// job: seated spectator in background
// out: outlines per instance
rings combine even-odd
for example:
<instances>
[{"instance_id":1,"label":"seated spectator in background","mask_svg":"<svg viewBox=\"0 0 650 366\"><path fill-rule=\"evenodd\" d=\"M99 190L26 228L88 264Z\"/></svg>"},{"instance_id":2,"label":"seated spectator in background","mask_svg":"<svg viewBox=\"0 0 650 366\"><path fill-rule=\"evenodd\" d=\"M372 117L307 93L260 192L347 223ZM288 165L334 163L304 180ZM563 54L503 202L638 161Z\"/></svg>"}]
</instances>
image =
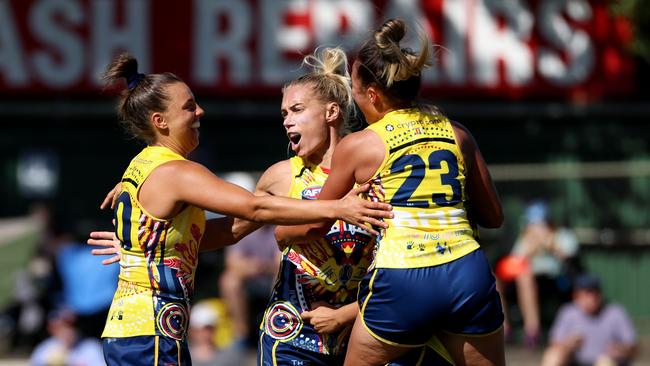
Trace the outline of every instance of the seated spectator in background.
<instances>
[{"instance_id":1,"label":"seated spectator in background","mask_svg":"<svg viewBox=\"0 0 650 366\"><path fill-rule=\"evenodd\" d=\"M240 346L253 347L257 344L257 330L277 273L281 256L274 234L274 226L266 225L245 237L240 242L225 249L225 267L219 281L220 296L225 302L233 324L235 343ZM224 176L225 180L238 185L250 191L255 189L255 181L249 174L241 172L234 172Z\"/></svg>"},{"instance_id":2,"label":"seated spectator in background","mask_svg":"<svg viewBox=\"0 0 650 366\"><path fill-rule=\"evenodd\" d=\"M30 365L35 366L65 366L69 365L82 366L96 366L105 365L101 345L97 339L89 338L85 338L78 332L76 317L72 311L65 309L59 309L51 312L48 317L47 328L50 337L37 345L31 356Z\"/></svg>"},{"instance_id":3,"label":"seated spectator in background","mask_svg":"<svg viewBox=\"0 0 650 366\"><path fill-rule=\"evenodd\" d=\"M191 308L190 325L188 336L190 353L192 358L192 364L195 366L239 366L243 364L243 358L241 352L231 348L223 349L219 349L216 342L216 333L220 318L217 310L209 301L204 301L196 304Z\"/></svg>"},{"instance_id":4,"label":"seated spectator in background","mask_svg":"<svg viewBox=\"0 0 650 366\"><path fill-rule=\"evenodd\" d=\"M281 253L277 246L274 235L274 226L265 226L250 234L235 245L226 248L225 259L225 268L220 278L220 288L221 296L227 306L229 314L232 320L236 341L241 345L254 346L257 340L255 331L260 322L261 317L256 317L257 313L263 312L277 274Z\"/></svg>"},{"instance_id":5,"label":"seated spectator in background","mask_svg":"<svg viewBox=\"0 0 650 366\"><path fill-rule=\"evenodd\" d=\"M524 226L514 246L510 255L497 264L496 273L500 281L499 286L506 318L504 324L506 336L511 332L508 308L505 294L508 292L503 281L515 281L518 305L523 319L524 333L524 341L527 346L535 347L539 344L541 336L540 298L555 301L562 303L570 300L571 283L575 274L580 269L577 256L579 244L575 235L572 231L566 228L556 226L550 218L547 205L540 201L535 201L526 208L524 215Z\"/></svg>"},{"instance_id":6,"label":"seated spectator in background","mask_svg":"<svg viewBox=\"0 0 650 366\"><path fill-rule=\"evenodd\" d=\"M602 296L600 282L597 277L590 275L582 275L575 280L572 303L563 306L557 316L550 333L550 344L543 356L542 366L579 365L595 365L600 366L627 365L632 361L637 349L636 334L632 323L625 310L620 305L605 303Z\"/></svg>"}]
</instances>

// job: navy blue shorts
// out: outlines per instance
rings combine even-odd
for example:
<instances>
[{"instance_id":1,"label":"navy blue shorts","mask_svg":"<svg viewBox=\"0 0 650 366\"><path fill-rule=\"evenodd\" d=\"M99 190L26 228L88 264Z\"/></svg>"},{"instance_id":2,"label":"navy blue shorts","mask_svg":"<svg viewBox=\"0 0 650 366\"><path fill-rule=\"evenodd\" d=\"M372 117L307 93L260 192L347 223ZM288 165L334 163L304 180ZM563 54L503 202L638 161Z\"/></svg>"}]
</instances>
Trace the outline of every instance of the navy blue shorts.
<instances>
[{"instance_id":1,"label":"navy blue shorts","mask_svg":"<svg viewBox=\"0 0 650 366\"><path fill-rule=\"evenodd\" d=\"M107 366L120 365L157 365L166 366L170 365L187 366L191 366L191 360L187 342L160 336L135 336L137 337L114 338L102 338L104 356Z\"/></svg>"},{"instance_id":2,"label":"navy blue shorts","mask_svg":"<svg viewBox=\"0 0 650 366\"><path fill-rule=\"evenodd\" d=\"M495 280L483 251L479 249L451 262L435 266L407 269L393 269L381 268L372 270L359 285L359 305L363 323L367 330L377 339L385 343L400 346L422 346L438 331L471 335L487 335L499 330L504 320L499 294L496 289Z\"/></svg>"},{"instance_id":3,"label":"navy blue shorts","mask_svg":"<svg viewBox=\"0 0 650 366\"><path fill-rule=\"evenodd\" d=\"M257 366L264 366L288 365L303 366L316 366L343 365L345 355L342 354L338 356L323 354L299 348L280 341L262 333L258 345L258 355Z\"/></svg>"}]
</instances>

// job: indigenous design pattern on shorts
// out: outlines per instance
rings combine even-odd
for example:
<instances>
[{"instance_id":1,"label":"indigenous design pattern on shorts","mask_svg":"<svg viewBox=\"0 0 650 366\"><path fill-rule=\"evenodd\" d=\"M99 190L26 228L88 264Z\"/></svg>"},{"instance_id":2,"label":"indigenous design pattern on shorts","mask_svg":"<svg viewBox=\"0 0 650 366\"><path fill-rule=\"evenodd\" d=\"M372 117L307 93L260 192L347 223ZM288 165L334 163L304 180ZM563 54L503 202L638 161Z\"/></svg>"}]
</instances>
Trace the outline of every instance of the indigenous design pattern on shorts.
<instances>
[{"instance_id":1,"label":"indigenous design pattern on shorts","mask_svg":"<svg viewBox=\"0 0 650 366\"><path fill-rule=\"evenodd\" d=\"M112 338L105 338L102 340L104 357L107 366L129 366L152 365L166 365L191 366L191 360L187 342L158 336L138 336L136 337Z\"/></svg>"}]
</instances>

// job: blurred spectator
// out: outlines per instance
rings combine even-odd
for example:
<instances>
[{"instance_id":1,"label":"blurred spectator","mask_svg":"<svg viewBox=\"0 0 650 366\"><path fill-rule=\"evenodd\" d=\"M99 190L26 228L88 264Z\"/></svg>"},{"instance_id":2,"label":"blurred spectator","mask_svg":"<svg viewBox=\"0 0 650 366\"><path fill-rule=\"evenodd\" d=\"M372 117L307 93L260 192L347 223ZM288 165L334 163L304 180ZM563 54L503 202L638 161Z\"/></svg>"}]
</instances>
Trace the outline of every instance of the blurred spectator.
<instances>
[{"instance_id":1,"label":"blurred spectator","mask_svg":"<svg viewBox=\"0 0 650 366\"><path fill-rule=\"evenodd\" d=\"M239 343L245 342L248 346L254 346L257 341L256 332L251 332L251 329L256 329L261 318L256 315L263 312L277 274L281 253L277 246L274 235L274 227L267 225L250 234L235 245L226 248L225 267L220 279L220 286L221 296L227 304L228 310L232 319L236 338Z\"/></svg>"},{"instance_id":2,"label":"blurred spectator","mask_svg":"<svg viewBox=\"0 0 650 366\"><path fill-rule=\"evenodd\" d=\"M631 321L624 308L619 305L605 303L602 296L600 282L597 277L590 275L582 275L575 280L573 295L573 302L562 307L552 327L550 335L550 344L544 354L541 366L580 365L595 365L599 366L622 365L628 365L632 360L637 350L636 334Z\"/></svg>"},{"instance_id":3,"label":"blurred spectator","mask_svg":"<svg viewBox=\"0 0 650 366\"><path fill-rule=\"evenodd\" d=\"M507 337L511 335L509 309L507 301L509 290L503 282L514 281L519 309L523 319L524 341L527 346L535 347L540 344L542 327L540 308L546 304L540 304L539 299L544 299L548 305L557 308L559 304L570 300L571 281L580 268L577 255L579 246L575 234L567 228L557 227L550 218L547 205L540 201L535 201L526 208L524 215L524 226L516 241L511 254L498 262L496 269L505 316L505 332ZM551 305L550 301L555 301L556 305Z\"/></svg>"},{"instance_id":4,"label":"blurred spectator","mask_svg":"<svg viewBox=\"0 0 650 366\"><path fill-rule=\"evenodd\" d=\"M81 241L69 240L59 251L56 257L56 272L59 276L61 281L60 301L70 307L75 313L79 319L80 330L87 336L100 338L117 284L119 272L119 266L104 266L100 263L102 259L91 254L92 248Z\"/></svg>"},{"instance_id":5,"label":"blurred spectator","mask_svg":"<svg viewBox=\"0 0 650 366\"><path fill-rule=\"evenodd\" d=\"M28 225L33 232L33 244L29 244L32 239L25 239L16 250L11 250L10 264L5 261L4 268L10 272L8 278L13 278L13 287L11 291L11 302L3 308L3 320L8 327L7 332L11 341L10 347L15 353L30 352L36 344L47 336L46 327L46 315L53 307L52 286L55 282L54 267L55 256L62 243L69 239L64 221L55 215L49 204L42 202L35 202L30 208L30 215L24 219L14 220L15 230L19 230L20 226Z\"/></svg>"},{"instance_id":6,"label":"blurred spectator","mask_svg":"<svg viewBox=\"0 0 650 366\"><path fill-rule=\"evenodd\" d=\"M220 279L220 295L226 303L234 328L236 343L242 346L255 347L257 340L256 333L250 329L257 329L259 324L275 279L280 261L281 253L278 248L274 234L274 227L267 225L250 234L236 244L226 248L225 257L225 267ZM250 191L254 191L255 181L246 173L235 172L224 176L225 180L238 185Z\"/></svg>"},{"instance_id":7,"label":"blurred spectator","mask_svg":"<svg viewBox=\"0 0 650 366\"><path fill-rule=\"evenodd\" d=\"M216 338L217 328L220 322L219 314L215 306L208 301L203 301L194 305L191 310L189 335L189 346L193 366L239 366L243 364L243 358L241 352L230 347L229 348L219 349L217 345Z\"/></svg>"},{"instance_id":8,"label":"blurred spectator","mask_svg":"<svg viewBox=\"0 0 650 366\"><path fill-rule=\"evenodd\" d=\"M30 361L31 366L65 366L69 365L80 366L97 366L105 364L103 359L102 348L98 340L89 338L83 338L76 327L76 318L73 312L67 309L53 310L48 316L47 327L50 337L37 345L32 354Z\"/></svg>"}]
</instances>

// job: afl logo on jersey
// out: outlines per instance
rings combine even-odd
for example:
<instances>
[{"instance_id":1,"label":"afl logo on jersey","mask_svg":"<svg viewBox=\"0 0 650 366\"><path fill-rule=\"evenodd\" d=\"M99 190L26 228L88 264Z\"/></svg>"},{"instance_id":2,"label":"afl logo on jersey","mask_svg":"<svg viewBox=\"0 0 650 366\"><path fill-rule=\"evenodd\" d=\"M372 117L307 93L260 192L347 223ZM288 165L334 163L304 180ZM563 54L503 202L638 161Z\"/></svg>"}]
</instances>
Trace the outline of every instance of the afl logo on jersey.
<instances>
[{"instance_id":1,"label":"afl logo on jersey","mask_svg":"<svg viewBox=\"0 0 650 366\"><path fill-rule=\"evenodd\" d=\"M309 200L316 200L318 197L320 193L322 186L317 186L319 187L309 187L304 189L301 193L302 199Z\"/></svg>"}]
</instances>

